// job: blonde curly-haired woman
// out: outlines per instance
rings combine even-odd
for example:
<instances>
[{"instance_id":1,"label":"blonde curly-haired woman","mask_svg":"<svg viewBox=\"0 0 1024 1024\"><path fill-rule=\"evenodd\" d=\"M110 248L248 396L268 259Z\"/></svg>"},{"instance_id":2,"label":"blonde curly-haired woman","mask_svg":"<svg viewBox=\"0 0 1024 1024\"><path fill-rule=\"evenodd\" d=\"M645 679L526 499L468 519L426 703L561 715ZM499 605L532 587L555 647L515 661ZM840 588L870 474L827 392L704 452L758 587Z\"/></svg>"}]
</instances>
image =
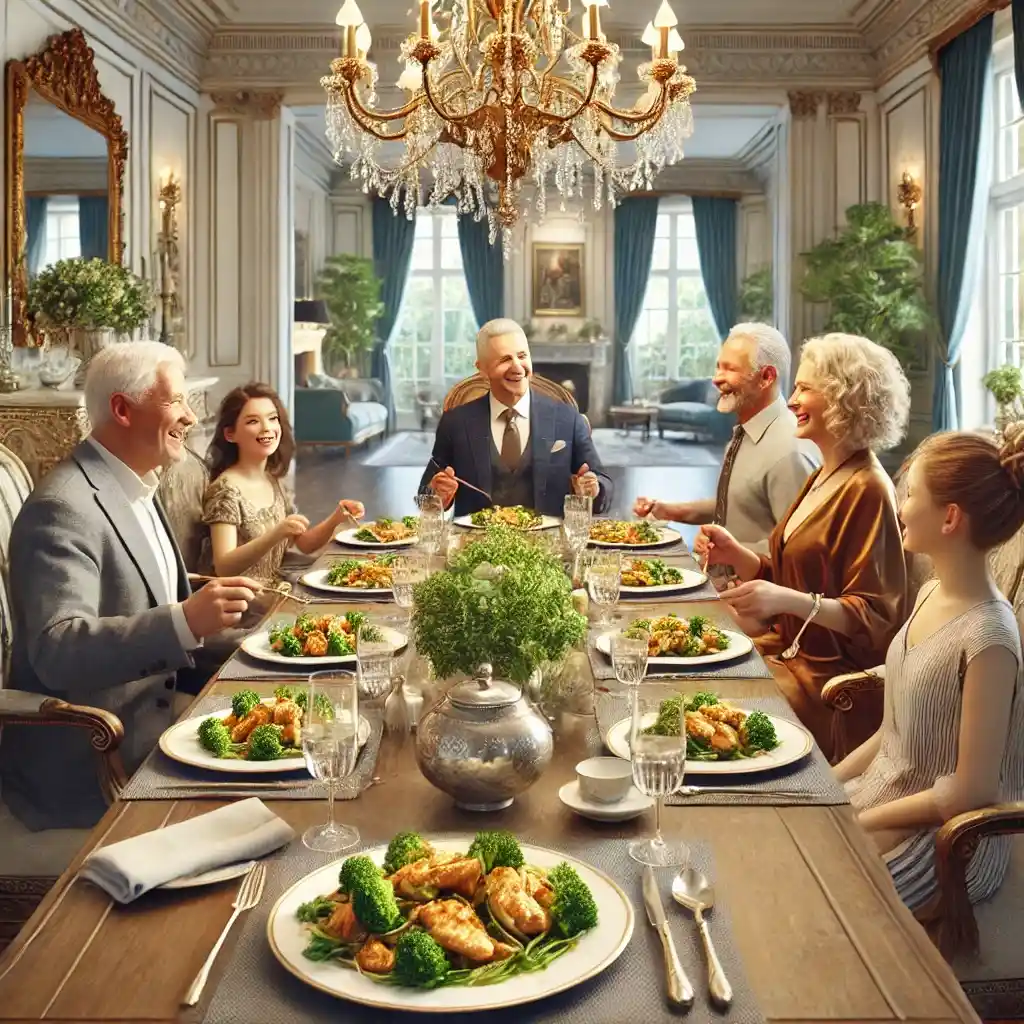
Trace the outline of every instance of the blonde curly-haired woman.
<instances>
[{"instance_id":1,"label":"blonde curly-haired woman","mask_svg":"<svg viewBox=\"0 0 1024 1024\"><path fill-rule=\"evenodd\" d=\"M764 655L779 655L791 645L802 625L812 616L796 655L777 663L776 681L829 760L837 760L880 726L881 700L862 701L854 712L836 718L820 699L822 686L835 675L868 669L880 663L907 614L907 570L893 484L874 453L894 447L903 437L909 417L911 388L894 354L863 337L833 333L805 342L789 406L797 418L797 436L813 441L822 454L822 467L810 476L796 500L770 537L770 556L754 554L718 525L703 527L694 550L707 553L710 563L731 564L742 583L721 595L741 621L759 623L768 630L756 643Z\"/></svg>"}]
</instances>

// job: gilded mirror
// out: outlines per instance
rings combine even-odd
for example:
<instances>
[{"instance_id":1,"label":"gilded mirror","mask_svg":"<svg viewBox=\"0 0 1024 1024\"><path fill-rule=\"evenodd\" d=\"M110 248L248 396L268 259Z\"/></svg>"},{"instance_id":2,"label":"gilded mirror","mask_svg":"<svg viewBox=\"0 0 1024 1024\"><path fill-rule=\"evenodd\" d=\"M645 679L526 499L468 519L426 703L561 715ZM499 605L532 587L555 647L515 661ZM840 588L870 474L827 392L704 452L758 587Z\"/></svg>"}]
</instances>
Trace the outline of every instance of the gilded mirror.
<instances>
[{"instance_id":1,"label":"gilded mirror","mask_svg":"<svg viewBox=\"0 0 1024 1024\"><path fill-rule=\"evenodd\" d=\"M14 344L27 344L24 309L29 279L55 260L73 257L99 257L120 263L122 252L122 201L128 138L113 104L100 90L93 52L79 28L52 37L43 51L23 61L11 60L6 65L6 164L7 210L6 269L13 292Z\"/></svg>"}]
</instances>

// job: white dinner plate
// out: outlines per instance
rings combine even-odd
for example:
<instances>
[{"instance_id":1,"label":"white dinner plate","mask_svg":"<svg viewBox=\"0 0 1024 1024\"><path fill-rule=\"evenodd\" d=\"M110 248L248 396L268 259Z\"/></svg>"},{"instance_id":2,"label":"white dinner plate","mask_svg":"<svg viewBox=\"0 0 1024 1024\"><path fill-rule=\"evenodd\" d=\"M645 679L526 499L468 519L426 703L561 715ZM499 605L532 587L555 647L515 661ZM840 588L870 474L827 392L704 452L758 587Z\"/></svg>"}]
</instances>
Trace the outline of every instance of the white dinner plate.
<instances>
[{"instance_id":1,"label":"white dinner plate","mask_svg":"<svg viewBox=\"0 0 1024 1024\"><path fill-rule=\"evenodd\" d=\"M299 582L310 588L344 596L353 596L366 595L383 596L392 594L391 588L371 588L347 586L339 586L327 583L327 577L331 569L327 568L310 571L300 577Z\"/></svg>"},{"instance_id":2,"label":"white dinner plate","mask_svg":"<svg viewBox=\"0 0 1024 1024\"><path fill-rule=\"evenodd\" d=\"M775 729L779 744L774 750L757 757L736 760L716 761L701 761L687 758L685 774L708 775L750 774L770 771L793 763L808 755L813 748L813 739L810 733L799 723L769 715ZM609 729L605 741L607 747L615 755L626 760L630 760L629 743L631 719L627 718L618 722ZM648 712L642 718L642 728L647 728L656 722L658 713Z\"/></svg>"},{"instance_id":3,"label":"white dinner plate","mask_svg":"<svg viewBox=\"0 0 1024 1024\"><path fill-rule=\"evenodd\" d=\"M540 524L529 528L529 532L551 529L561 526L562 520L559 518L547 515L542 515ZM453 518L453 523L458 526L473 529L485 529L485 526L481 526L473 523L470 514Z\"/></svg>"},{"instance_id":4,"label":"white dinner plate","mask_svg":"<svg viewBox=\"0 0 1024 1024\"><path fill-rule=\"evenodd\" d=\"M611 803L599 803L586 799L580 791L578 778L561 787L558 794L561 801L572 810L583 817L600 822L623 822L639 816L655 805L655 798L644 796L634 785L622 800Z\"/></svg>"},{"instance_id":5,"label":"white dinner plate","mask_svg":"<svg viewBox=\"0 0 1024 1024\"><path fill-rule=\"evenodd\" d=\"M633 596L674 593L698 588L707 582L708 577L703 573L696 570L676 567L682 576L682 581L675 583L653 586L620 586L620 593L626 595Z\"/></svg>"},{"instance_id":6,"label":"white dinner plate","mask_svg":"<svg viewBox=\"0 0 1024 1024\"><path fill-rule=\"evenodd\" d=\"M156 887L157 889L172 890L187 889L220 883L243 876L253 865L255 861L247 861L223 866L200 873L172 880Z\"/></svg>"},{"instance_id":7,"label":"white dinner plate","mask_svg":"<svg viewBox=\"0 0 1024 1024\"><path fill-rule=\"evenodd\" d=\"M251 656L262 661L298 667L311 668L356 664L358 659L354 653L346 655L302 656L292 657L281 654L271 648L269 629L245 636L241 644L241 649ZM385 641L393 646L396 651L404 648L407 644L407 636L386 626L380 626Z\"/></svg>"},{"instance_id":8,"label":"white dinner plate","mask_svg":"<svg viewBox=\"0 0 1024 1024\"><path fill-rule=\"evenodd\" d=\"M660 537L657 541L644 544L633 544L622 542L613 542L590 539L588 543L592 547L629 550L652 549L672 545L682 540L681 534L672 528L664 527L657 528Z\"/></svg>"},{"instance_id":9,"label":"white dinner plate","mask_svg":"<svg viewBox=\"0 0 1024 1024\"><path fill-rule=\"evenodd\" d=\"M200 744L197 733L200 723L208 717L227 718L231 713L231 706L226 707L208 714L187 719L167 729L161 736L159 742L160 749L169 757L181 763L219 772L249 774L262 774L306 770L305 760L301 755L269 761L253 761L230 758L218 758ZM360 748L366 743L371 731L369 722L360 716L358 743ZM271 699L263 703L274 703Z\"/></svg>"},{"instance_id":10,"label":"white dinner plate","mask_svg":"<svg viewBox=\"0 0 1024 1024\"><path fill-rule=\"evenodd\" d=\"M729 638L730 644L725 650L694 656L660 656L650 658L648 664L648 674L663 668L685 668L727 662L744 656L753 650L753 642L745 634L725 629L719 631ZM610 631L597 637L595 644L600 652L610 657L611 651L611 638L615 635L615 631Z\"/></svg>"},{"instance_id":11,"label":"white dinner plate","mask_svg":"<svg viewBox=\"0 0 1024 1024\"><path fill-rule=\"evenodd\" d=\"M337 963L310 961L301 955L310 937L295 916L298 905L336 890L340 859L312 873L290 888L271 909L267 926L268 940L275 956L290 973L313 987L334 996L382 1009L444 1014L472 1011L488 1011L529 1003L573 987L601 973L619 957L630 940L634 925L634 910L624 891L604 873L570 856L552 850L523 844L522 850L527 862L548 870L563 861L574 867L592 892L598 907L599 921L597 927L580 938L578 945L538 972L518 975L493 985L441 987L432 991L383 985ZM466 852L472 841L472 835L431 841L438 851ZM383 845L363 851L381 865L387 846Z\"/></svg>"},{"instance_id":12,"label":"white dinner plate","mask_svg":"<svg viewBox=\"0 0 1024 1024\"><path fill-rule=\"evenodd\" d=\"M374 525L372 521L357 528L352 528L339 532L334 538L336 542L347 546L360 547L378 550L383 549L415 546L418 542L417 534L402 540L385 542L356 539L355 535L363 528Z\"/></svg>"}]
</instances>

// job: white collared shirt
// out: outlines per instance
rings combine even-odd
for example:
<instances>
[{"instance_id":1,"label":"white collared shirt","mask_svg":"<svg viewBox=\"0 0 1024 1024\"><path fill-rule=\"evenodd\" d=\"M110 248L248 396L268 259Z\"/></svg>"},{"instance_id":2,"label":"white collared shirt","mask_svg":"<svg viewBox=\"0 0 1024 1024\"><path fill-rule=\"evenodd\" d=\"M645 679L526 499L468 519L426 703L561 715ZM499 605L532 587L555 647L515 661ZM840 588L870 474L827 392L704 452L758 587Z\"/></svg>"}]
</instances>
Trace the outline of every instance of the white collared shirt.
<instances>
[{"instance_id":1,"label":"white collared shirt","mask_svg":"<svg viewBox=\"0 0 1024 1024\"><path fill-rule=\"evenodd\" d=\"M531 395L528 388L526 393L513 407L519 415L516 420L516 424L521 442L521 451L525 452L528 446L530 434L530 409ZM492 435L497 451L501 452L506 425L505 420L501 418L503 413L508 407L498 401L490 392L490 412Z\"/></svg>"},{"instance_id":2,"label":"white collared shirt","mask_svg":"<svg viewBox=\"0 0 1024 1024\"><path fill-rule=\"evenodd\" d=\"M93 438L89 436L88 441L99 454L119 484L149 545L159 569L165 593L156 595L158 600L171 606L172 618L178 638L184 650L193 650L201 644L189 628L181 603L177 601L179 582L179 570L174 548L165 526L160 518L154 499L160 479L155 472L147 473L145 477L140 477L128 466Z\"/></svg>"}]
</instances>

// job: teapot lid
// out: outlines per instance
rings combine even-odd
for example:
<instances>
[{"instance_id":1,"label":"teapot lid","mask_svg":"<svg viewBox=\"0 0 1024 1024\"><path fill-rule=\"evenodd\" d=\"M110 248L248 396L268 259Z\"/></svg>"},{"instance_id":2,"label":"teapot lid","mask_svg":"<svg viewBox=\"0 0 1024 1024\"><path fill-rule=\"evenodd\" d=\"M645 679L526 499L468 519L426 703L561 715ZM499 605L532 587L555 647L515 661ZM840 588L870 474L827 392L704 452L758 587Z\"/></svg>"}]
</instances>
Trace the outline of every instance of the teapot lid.
<instances>
[{"instance_id":1,"label":"teapot lid","mask_svg":"<svg viewBox=\"0 0 1024 1024\"><path fill-rule=\"evenodd\" d=\"M507 681L493 679L493 669L489 663L484 663L479 666L473 679L465 681L453 687L448 694L452 703L462 707L495 708L508 706L516 703L522 695L519 687Z\"/></svg>"}]
</instances>

